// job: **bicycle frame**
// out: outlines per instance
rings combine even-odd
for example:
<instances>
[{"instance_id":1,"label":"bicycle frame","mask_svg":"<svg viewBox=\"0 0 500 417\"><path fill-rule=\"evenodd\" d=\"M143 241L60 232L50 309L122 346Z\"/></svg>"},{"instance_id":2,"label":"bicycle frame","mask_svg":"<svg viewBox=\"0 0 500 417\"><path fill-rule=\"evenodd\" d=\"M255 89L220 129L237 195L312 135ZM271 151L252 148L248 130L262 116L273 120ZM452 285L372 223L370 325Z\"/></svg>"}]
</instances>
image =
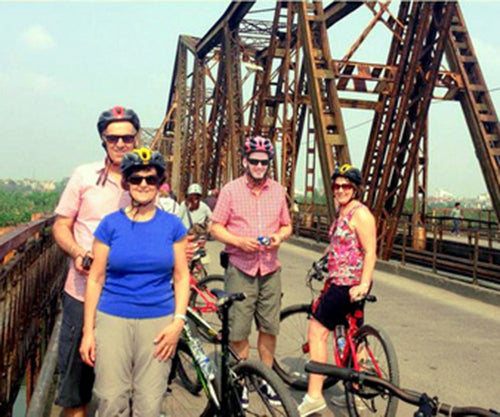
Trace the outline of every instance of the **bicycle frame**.
<instances>
[{"instance_id":1,"label":"bicycle frame","mask_svg":"<svg viewBox=\"0 0 500 417\"><path fill-rule=\"evenodd\" d=\"M205 290L201 290L198 285L198 281L195 280L191 273L190 276L190 290L194 290L198 295L200 297L201 297L205 304L201 307L195 307L195 311L202 313L213 313L217 311L216 298L210 291Z\"/></svg>"},{"instance_id":2,"label":"bicycle frame","mask_svg":"<svg viewBox=\"0 0 500 417\"><path fill-rule=\"evenodd\" d=\"M336 330L333 330L333 354L335 362L337 366L346 368L350 365L354 370L358 371L362 370L360 364L358 357L357 346L354 338L359 329L358 322L362 319L364 314L362 309L360 308L355 310L354 314L346 314L347 327L345 336L346 344L342 352L340 352L337 342L337 334ZM378 362L370 349L365 349L379 377L383 376ZM329 283L325 281L320 297L329 289ZM368 296L364 299L369 302L376 302L376 296ZM311 303L311 312L315 308L319 299ZM348 363L352 359L352 364Z\"/></svg>"},{"instance_id":3,"label":"bicycle frame","mask_svg":"<svg viewBox=\"0 0 500 417\"><path fill-rule=\"evenodd\" d=\"M231 402L230 388L234 388L233 384L230 380L230 366L229 361L231 357L238 363L240 359L230 345L229 340L228 311L230 306L237 298L226 299L224 296L218 303L222 316L222 331L220 335L199 315L188 306L187 314L188 318L194 322L197 327L201 327L213 338L213 342L221 345L221 360L220 371L221 379L220 393L225 393L222 395L222 402L211 382L206 380L198 364L194 364L208 398L210 399L217 410L218 415L226 415L226 411L231 409L231 406L235 406ZM243 409L240 415L244 415Z\"/></svg>"}]
</instances>

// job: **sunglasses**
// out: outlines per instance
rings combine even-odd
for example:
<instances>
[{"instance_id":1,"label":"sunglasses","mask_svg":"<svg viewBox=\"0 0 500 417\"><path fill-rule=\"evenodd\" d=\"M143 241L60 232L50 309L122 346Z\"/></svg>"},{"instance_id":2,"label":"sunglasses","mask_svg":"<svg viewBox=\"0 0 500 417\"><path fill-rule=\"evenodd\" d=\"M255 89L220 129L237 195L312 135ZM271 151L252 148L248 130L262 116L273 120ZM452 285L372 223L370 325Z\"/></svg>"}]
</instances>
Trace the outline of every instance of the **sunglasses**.
<instances>
[{"instance_id":1,"label":"sunglasses","mask_svg":"<svg viewBox=\"0 0 500 417\"><path fill-rule=\"evenodd\" d=\"M333 185L333 189L336 191L343 190L348 191L353 189L353 185L351 184L346 183L344 184L335 184Z\"/></svg>"},{"instance_id":2,"label":"sunglasses","mask_svg":"<svg viewBox=\"0 0 500 417\"><path fill-rule=\"evenodd\" d=\"M104 135L104 138L108 143L115 144L121 139L126 144L130 144L134 142L136 135Z\"/></svg>"},{"instance_id":3,"label":"sunglasses","mask_svg":"<svg viewBox=\"0 0 500 417\"><path fill-rule=\"evenodd\" d=\"M133 185L141 185L144 179L148 185L158 185L159 180L158 176L153 175L145 176L133 175L128 178L127 182Z\"/></svg>"},{"instance_id":4,"label":"sunglasses","mask_svg":"<svg viewBox=\"0 0 500 417\"><path fill-rule=\"evenodd\" d=\"M270 160L268 159L264 160L248 158L247 160L251 165L256 166L260 163L263 166L268 166L270 162Z\"/></svg>"}]
</instances>

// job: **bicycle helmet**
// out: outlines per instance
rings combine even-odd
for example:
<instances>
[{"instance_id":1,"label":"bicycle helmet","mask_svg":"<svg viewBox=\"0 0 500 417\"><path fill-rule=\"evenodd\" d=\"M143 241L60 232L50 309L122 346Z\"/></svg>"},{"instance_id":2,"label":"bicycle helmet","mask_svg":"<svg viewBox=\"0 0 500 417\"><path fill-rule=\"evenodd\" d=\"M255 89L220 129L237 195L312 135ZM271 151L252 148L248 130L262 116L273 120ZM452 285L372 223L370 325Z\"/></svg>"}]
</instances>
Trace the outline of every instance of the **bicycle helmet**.
<instances>
[{"instance_id":1,"label":"bicycle helmet","mask_svg":"<svg viewBox=\"0 0 500 417\"><path fill-rule=\"evenodd\" d=\"M202 188L200 184L196 183L191 183L193 184L190 184L187 190L187 195L196 194L202 195Z\"/></svg>"},{"instance_id":2,"label":"bicycle helmet","mask_svg":"<svg viewBox=\"0 0 500 417\"><path fill-rule=\"evenodd\" d=\"M130 153L125 154L122 159L121 166L121 171L124 177L127 178L135 172L153 166L156 170L161 183L164 179L164 176L166 168L163 156L157 151L151 151L150 149L142 147L144 148L135 149Z\"/></svg>"},{"instance_id":3,"label":"bicycle helmet","mask_svg":"<svg viewBox=\"0 0 500 417\"><path fill-rule=\"evenodd\" d=\"M102 135L107 126L111 123L114 122L129 121L134 127L138 132L140 128L140 122L138 117L136 113L131 109L127 109L121 106L115 106L109 110L103 111L100 116L97 123L97 128L100 136Z\"/></svg>"},{"instance_id":4,"label":"bicycle helmet","mask_svg":"<svg viewBox=\"0 0 500 417\"><path fill-rule=\"evenodd\" d=\"M247 157L254 152L266 152L271 160L274 156L274 148L272 143L269 139L259 136L251 137L246 139L243 148L243 156Z\"/></svg>"},{"instance_id":5,"label":"bicycle helmet","mask_svg":"<svg viewBox=\"0 0 500 417\"><path fill-rule=\"evenodd\" d=\"M362 177L361 173L359 169L349 164L345 164L340 167L337 166L334 170L331 177L331 183L333 183L337 177L343 177L348 179L352 183L358 186L362 185Z\"/></svg>"},{"instance_id":6,"label":"bicycle helmet","mask_svg":"<svg viewBox=\"0 0 500 417\"><path fill-rule=\"evenodd\" d=\"M171 190L171 188L169 184L168 183L164 183L160 186L159 190L162 191L166 192L164 193L170 194Z\"/></svg>"}]
</instances>

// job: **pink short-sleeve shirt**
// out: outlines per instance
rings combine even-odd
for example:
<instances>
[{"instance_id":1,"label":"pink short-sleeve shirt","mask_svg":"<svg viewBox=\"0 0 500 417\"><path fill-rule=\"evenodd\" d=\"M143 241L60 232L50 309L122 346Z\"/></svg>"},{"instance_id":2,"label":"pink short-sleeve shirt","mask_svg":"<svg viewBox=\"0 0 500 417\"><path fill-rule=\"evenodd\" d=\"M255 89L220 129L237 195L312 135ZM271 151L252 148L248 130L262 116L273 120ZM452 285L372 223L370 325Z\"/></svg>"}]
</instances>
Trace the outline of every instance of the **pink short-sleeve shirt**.
<instances>
[{"instance_id":1,"label":"pink short-sleeve shirt","mask_svg":"<svg viewBox=\"0 0 500 417\"><path fill-rule=\"evenodd\" d=\"M99 223L104 216L128 205L130 201L129 193L124 191L119 183L108 177L104 186L96 184L99 177L105 168L104 162L96 162L81 166L75 169L65 189L55 210L56 215L74 219L73 231L76 242L84 249L91 250L93 239L93 234ZM85 292L86 277L78 273L74 266L74 262L70 257L69 262L69 269L65 285L64 291L78 300L83 301Z\"/></svg>"},{"instance_id":2,"label":"pink short-sleeve shirt","mask_svg":"<svg viewBox=\"0 0 500 417\"><path fill-rule=\"evenodd\" d=\"M243 175L224 186L218 198L217 203L211 218L212 222L221 223L232 235L256 238L260 236L268 237L272 234L277 233L282 226L290 225L290 216L286 201L285 189L276 181L268 179L259 195L254 194L248 184L247 177ZM226 245L225 250L229 253L231 264L250 276L264 276L277 270L280 266L278 258L278 250L264 250L251 253L247 253L232 245Z\"/></svg>"}]
</instances>

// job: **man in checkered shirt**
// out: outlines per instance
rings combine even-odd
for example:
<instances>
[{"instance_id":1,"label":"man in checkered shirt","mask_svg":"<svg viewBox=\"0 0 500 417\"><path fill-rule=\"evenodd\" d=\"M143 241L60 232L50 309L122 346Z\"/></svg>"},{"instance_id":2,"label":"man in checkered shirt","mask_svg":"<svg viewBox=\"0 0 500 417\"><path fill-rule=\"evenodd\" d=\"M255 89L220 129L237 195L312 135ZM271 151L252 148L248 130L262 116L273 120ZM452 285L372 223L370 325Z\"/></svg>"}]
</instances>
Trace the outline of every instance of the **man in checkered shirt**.
<instances>
[{"instance_id":1,"label":"man in checkered shirt","mask_svg":"<svg viewBox=\"0 0 500 417\"><path fill-rule=\"evenodd\" d=\"M255 318L259 332L258 343L258 350L261 361L268 366L272 366L279 326L279 317L281 298L280 264L278 260L278 250L282 242L292 234L291 220L286 201L285 189L277 182L269 178L270 164L274 154L273 146L270 140L259 136L246 139L243 149L243 164L245 174L223 186L211 219L213 223L211 233L218 240L226 244L225 249L229 256L229 263L225 276L225 290L229 292L245 292L247 296L246 300L233 304L230 310L230 339L233 347L241 358L247 358L249 354L249 338L252 322Z\"/></svg>"}]
</instances>

